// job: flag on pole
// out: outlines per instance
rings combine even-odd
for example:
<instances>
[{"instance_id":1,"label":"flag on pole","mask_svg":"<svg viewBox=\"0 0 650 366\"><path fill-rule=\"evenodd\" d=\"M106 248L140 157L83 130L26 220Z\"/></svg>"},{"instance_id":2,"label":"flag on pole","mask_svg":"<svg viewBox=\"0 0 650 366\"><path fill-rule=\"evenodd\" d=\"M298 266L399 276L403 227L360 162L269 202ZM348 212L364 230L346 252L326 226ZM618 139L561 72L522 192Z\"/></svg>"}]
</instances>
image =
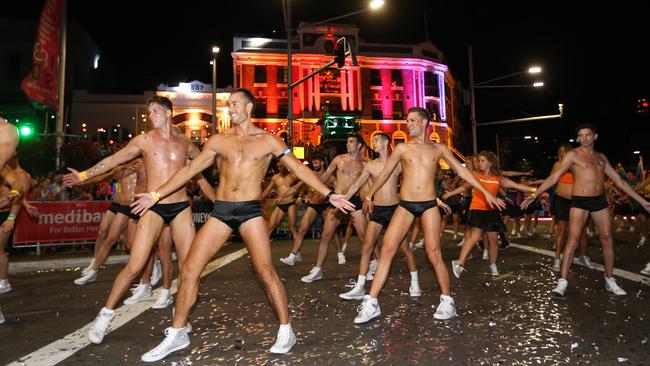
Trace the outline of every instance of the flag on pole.
<instances>
[{"instance_id":1,"label":"flag on pole","mask_svg":"<svg viewBox=\"0 0 650 366\"><path fill-rule=\"evenodd\" d=\"M636 177L637 181L641 182L642 181L645 179L645 174L642 157L640 155L636 170Z\"/></svg>"},{"instance_id":2,"label":"flag on pole","mask_svg":"<svg viewBox=\"0 0 650 366\"><path fill-rule=\"evenodd\" d=\"M21 84L21 88L29 99L53 109L57 110L58 104L59 52L59 33L61 22L61 10L63 0L46 0L40 18L32 55L32 70L23 80Z\"/></svg>"},{"instance_id":3,"label":"flag on pole","mask_svg":"<svg viewBox=\"0 0 650 366\"><path fill-rule=\"evenodd\" d=\"M618 174L620 175L623 180L627 181L627 175L625 170L621 164L619 163L618 163L615 169Z\"/></svg>"}]
</instances>

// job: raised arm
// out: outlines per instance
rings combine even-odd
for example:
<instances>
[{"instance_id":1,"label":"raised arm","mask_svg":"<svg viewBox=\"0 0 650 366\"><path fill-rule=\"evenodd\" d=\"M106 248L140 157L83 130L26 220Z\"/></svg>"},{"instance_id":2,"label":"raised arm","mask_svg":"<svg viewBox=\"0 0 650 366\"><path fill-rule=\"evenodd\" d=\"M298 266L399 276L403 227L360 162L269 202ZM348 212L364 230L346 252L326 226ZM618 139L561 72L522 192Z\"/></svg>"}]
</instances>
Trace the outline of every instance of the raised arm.
<instances>
[{"instance_id":1,"label":"raised arm","mask_svg":"<svg viewBox=\"0 0 650 366\"><path fill-rule=\"evenodd\" d=\"M263 200L267 198L275 187L275 182L273 178L275 176L271 177L270 183L267 185L261 195L260 199Z\"/></svg>"},{"instance_id":2,"label":"raised arm","mask_svg":"<svg viewBox=\"0 0 650 366\"><path fill-rule=\"evenodd\" d=\"M392 154L391 154L384 167L373 184L365 198L366 200L371 201L376 191L380 189L388 179L398 164L402 155L404 150L404 145L400 144L395 147L395 148Z\"/></svg>"},{"instance_id":3,"label":"raised arm","mask_svg":"<svg viewBox=\"0 0 650 366\"><path fill-rule=\"evenodd\" d=\"M441 149L443 158L447 161L460 177L476 189L483 193L488 203L491 207L505 209L506 206L504 201L495 197L483 187L473 174L458 161L450 150L445 145L438 144L437 146Z\"/></svg>"},{"instance_id":4,"label":"raised arm","mask_svg":"<svg viewBox=\"0 0 650 366\"><path fill-rule=\"evenodd\" d=\"M633 199L643 206L646 210L650 212L650 203L642 197L624 180L621 177L615 170L604 155L602 156L606 163L605 168L605 173L615 184L617 186Z\"/></svg>"},{"instance_id":5,"label":"raised arm","mask_svg":"<svg viewBox=\"0 0 650 366\"><path fill-rule=\"evenodd\" d=\"M534 171L535 170L530 170L526 172L514 171L503 171L502 169L501 174L501 176L508 177L527 176L531 176Z\"/></svg>"},{"instance_id":6,"label":"raised arm","mask_svg":"<svg viewBox=\"0 0 650 366\"><path fill-rule=\"evenodd\" d=\"M114 168L135 158L141 155L142 151L140 145L143 140L143 135L139 135L139 136L130 141L129 144L115 153L102 160L94 166L83 172L79 172L71 168L67 169L71 172L64 176L64 183L69 186L76 185L96 176L110 171Z\"/></svg>"},{"instance_id":7,"label":"raised arm","mask_svg":"<svg viewBox=\"0 0 650 366\"><path fill-rule=\"evenodd\" d=\"M195 176L208 167L214 162L217 153L216 150L218 135L213 135L206 143L203 150L187 165L178 171L164 184L156 190L148 193L136 194L137 200L130 205L133 213L142 215L152 206L161 199L179 189Z\"/></svg>"}]
</instances>

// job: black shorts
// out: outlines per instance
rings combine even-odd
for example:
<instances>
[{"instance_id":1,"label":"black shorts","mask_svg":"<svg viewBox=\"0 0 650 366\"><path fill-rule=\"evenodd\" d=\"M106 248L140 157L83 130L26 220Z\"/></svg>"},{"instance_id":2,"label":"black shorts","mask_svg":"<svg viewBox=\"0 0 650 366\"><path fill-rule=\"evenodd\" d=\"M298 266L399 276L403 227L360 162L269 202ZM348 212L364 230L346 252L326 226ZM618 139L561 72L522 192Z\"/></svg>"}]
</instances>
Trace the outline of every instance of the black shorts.
<instances>
[{"instance_id":1,"label":"black shorts","mask_svg":"<svg viewBox=\"0 0 650 366\"><path fill-rule=\"evenodd\" d=\"M541 206L539 201L538 200L534 200L524 211L524 213L528 215L534 214L536 211L540 210L540 208Z\"/></svg>"},{"instance_id":2,"label":"black shorts","mask_svg":"<svg viewBox=\"0 0 650 366\"><path fill-rule=\"evenodd\" d=\"M571 203L571 207L586 210L590 212L600 211L609 207L605 194L602 194L598 196L572 196Z\"/></svg>"},{"instance_id":3,"label":"black shorts","mask_svg":"<svg viewBox=\"0 0 650 366\"><path fill-rule=\"evenodd\" d=\"M455 204L451 204L449 205L451 209L453 215L459 215L462 213L463 209L463 207L461 203L457 203Z\"/></svg>"},{"instance_id":4,"label":"black shorts","mask_svg":"<svg viewBox=\"0 0 650 366\"><path fill-rule=\"evenodd\" d=\"M190 207L190 203L187 201L175 203L168 204L164 204L158 203L151 207L149 211L152 211L161 217L164 221L167 224L171 223L176 217L180 213L187 208Z\"/></svg>"},{"instance_id":5,"label":"black shorts","mask_svg":"<svg viewBox=\"0 0 650 366\"><path fill-rule=\"evenodd\" d=\"M294 203L293 201L286 204L278 204L277 207L282 211L285 213L288 213L288 210L290 207L295 205L295 201Z\"/></svg>"},{"instance_id":6,"label":"black shorts","mask_svg":"<svg viewBox=\"0 0 650 366\"><path fill-rule=\"evenodd\" d=\"M562 197L558 195L555 195L553 207L555 212L554 211L556 221L563 221L568 222L570 215L570 211L572 200Z\"/></svg>"},{"instance_id":7,"label":"black shorts","mask_svg":"<svg viewBox=\"0 0 650 366\"><path fill-rule=\"evenodd\" d=\"M6 210L8 211L0 211L0 224L5 222L7 219L10 213L10 210Z\"/></svg>"},{"instance_id":8,"label":"black shorts","mask_svg":"<svg viewBox=\"0 0 650 366\"><path fill-rule=\"evenodd\" d=\"M399 206L403 207L408 211L415 217L419 217L426 211L437 206L437 201L438 200L434 199L429 201L423 201L417 202L400 200Z\"/></svg>"},{"instance_id":9,"label":"black shorts","mask_svg":"<svg viewBox=\"0 0 650 366\"><path fill-rule=\"evenodd\" d=\"M308 206L309 207L316 211L318 215L321 215L323 211L325 211L330 205L329 203L313 204L309 203Z\"/></svg>"},{"instance_id":10,"label":"black shorts","mask_svg":"<svg viewBox=\"0 0 650 366\"><path fill-rule=\"evenodd\" d=\"M250 201L232 202L215 200L213 209L211 216L227 225L233 230L237 229L244 223L251 219L258 217L264 217L260 200Z\"/></svg>"},{"instance_id":11,"label":"black shorts","mask_svg":"<svg viewBox=\"0 0 650 366\"><path fill-rule=\"evenodd\" d=\"M375 205L373 208L372 213L369 220L377 223L384 227L385 227L389 224L392 217L398 205L384 206L379 206Z\"/></svg>"},{"instance_id":12,"label":"black shorts","mask_svg":"<svg viewBox=\"0 0 650 366\"><path fill-rule=\"evenodd\" d=\"M131 212L131 207L126 205L124 205L114 202L112 202L108 210L116 214L120 213L126 216L131 219L135 220L139 220L140 216Z\"/></svg>"},{"instance_id":13,"label":"black shorts","mask_svg":"<svg viewBox=\"0 0 650 366\"><path fill-rule=\"evenodd\" d=\"M518 206L511 201L509 200L505 200L506 205L506 209L503 212L503 216L508 216L508 217L516 219L521 217L522 215L522 211L519 206Z\"/></svg>"},{"instance_id":14,"label":"black shorts","mask_svg":"<svg viewBox=\"0 0 650 366\"><path fill-rule=\"evenodd\" d=\"M353 195L349 201L354 205L355 205L355 210L351 212L355 212L362 209L362 201L360 196L358 195Z\"/></svg>"},{"instance_id":15,"label":"black shorts","mask_svg":"<svg viewBox=\"0 0 650 366\"><path fill-rule=\"evenodd\" d=\"M469 223L470 227L475 227L480 229L486 232L499 232L503 230L502 228L503 226L502 218L498 210L470 210L470 216Z\"/></svg>"}]
</instances>

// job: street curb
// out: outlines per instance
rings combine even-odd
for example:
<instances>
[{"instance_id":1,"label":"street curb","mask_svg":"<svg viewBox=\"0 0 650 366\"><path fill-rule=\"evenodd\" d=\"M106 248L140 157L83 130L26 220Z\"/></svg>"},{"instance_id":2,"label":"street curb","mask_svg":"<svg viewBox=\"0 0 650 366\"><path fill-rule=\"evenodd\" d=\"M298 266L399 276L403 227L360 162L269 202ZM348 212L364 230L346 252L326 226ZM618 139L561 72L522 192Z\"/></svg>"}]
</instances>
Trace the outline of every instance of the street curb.
<instances>
[{"instance_id":1,"label":"street curb","mask_svg":"<svg viewBox=\"0 0 650 366\"><path fill-rule=\"evenodd\" d=\"M75 267L86 267L92 261L92 256L73 258L60 259L46 260L30 261L10 262L9 267L9 274L13 274L29 272L53 270ZM123 264L128 262L129 255L123 254L121 255L113 255L108 258L105 264Z\"/></svg>"}]
</instances>

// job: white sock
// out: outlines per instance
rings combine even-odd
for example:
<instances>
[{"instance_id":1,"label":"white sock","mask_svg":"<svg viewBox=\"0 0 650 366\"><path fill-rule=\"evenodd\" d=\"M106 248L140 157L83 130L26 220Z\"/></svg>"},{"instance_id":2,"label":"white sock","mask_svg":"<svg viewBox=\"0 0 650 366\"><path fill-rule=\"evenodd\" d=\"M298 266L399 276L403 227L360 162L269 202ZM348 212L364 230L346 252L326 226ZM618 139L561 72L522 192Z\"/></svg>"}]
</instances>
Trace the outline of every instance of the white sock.
<instances>
[{"instance_id":1,"label":"white sock","mask_svg":"<svg viewBox=\"0 0 650 366\"><path fill-rule=\"evenodd\" d=\"M359 275L358 278L356 285L358 287L364 288L363 287L365 284L366 280L366 276L362 275Z\"/></svg>"},{"instance_id":2,"label":"white sock","mask_svg":"<svg viewBox=\"0 0 650 366\"><path fill-rule=\"evenodd\" d=\"M412 271L414 272L410 272L411 278L411 283L417 283L418 281L418 272L416 271Z\"/></svg>"},{"instance_id":3,"label":"white sock","mask_svg":"<svg viewBox=\"0 0 650 366\"><path fill-rule=\"evenodd\" d=\"M280 327L280 331L289 331L291 330L291 326L289 322L288 324L281 324Z\"/></svg>"},{"instance_id":4,"label":"white sock","mask_svg":"<svg viewBox=\"0 0 650 366\"><path fill-rule=\"evenodd\" d=\"M109 309L105 307L103 307L100 312L100 313L104 313L113 314L115 313L115 310Z\"/></svg>"},{"instance_id":5,"label":"white sock","mask_svg":"<svg viewBox=\"0 0 650 366\"><path fill-rule=\"evenodd\" d=\"M378 303L378 299L376 298L369 297L369 302L372 304L376 304Z\"/></svg>"},{"instance_id":6,"label":"white sock","mask_svg":"<svg viewBox=\"0 0 650 366\"><path fill-rule=\"evenodd\" d=\"M448 302L453 302L453 298L451 296L447 295L440 295L440 297L441 301Z\"/></svg>"}]
</instances>

